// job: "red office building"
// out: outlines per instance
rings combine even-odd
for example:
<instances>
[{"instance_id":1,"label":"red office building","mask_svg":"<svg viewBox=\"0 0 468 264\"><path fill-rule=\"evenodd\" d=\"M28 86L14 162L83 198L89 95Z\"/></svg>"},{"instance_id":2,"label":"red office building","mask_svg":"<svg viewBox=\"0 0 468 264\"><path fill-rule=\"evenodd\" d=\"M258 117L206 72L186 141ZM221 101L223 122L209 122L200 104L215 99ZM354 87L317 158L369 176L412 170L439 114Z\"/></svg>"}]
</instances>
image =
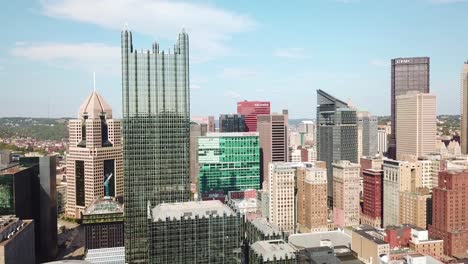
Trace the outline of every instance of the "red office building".
<instances>
[{"instance_id":1,"label":"red office building","mask_svg":"<svg viewBox=\"0 0 468 264\"><path fill-rule=\"evenodd\" d=\"M257 115L264 114L270 114L270 102L266 101L243 101L237 103L237 113L245 116L246 132L256 132L257 130Z\"/></svg>"},{"instance_id":2,"label":"red office building","mask_svg":"<svg viewBox=\"0 0 468 264\"><path fill-rule=\"evenodd\" d=\"M361 216L361 223L364 224L370 225L374 227L381 227L382 223L382 215L383 211L382 204L382 191L383 187L382 182L383 170L366 169L362 171L363 181L363 204Z\"/></svg>"},{"instance_id":3,"label":"red office building","mask_svg":"<svg viewBox=\"0 0 468 264\"><path fill-rule=\"evenodd\" d=\"M432 225L429 225L429 232L430 236L444 240L444 254L451 256L461 256L466 257L468 250L468 170L463 171L459 170L449 170L439 172L438 187L432 189L433 210L432 215Z\"/></svg>"}]
</instances>

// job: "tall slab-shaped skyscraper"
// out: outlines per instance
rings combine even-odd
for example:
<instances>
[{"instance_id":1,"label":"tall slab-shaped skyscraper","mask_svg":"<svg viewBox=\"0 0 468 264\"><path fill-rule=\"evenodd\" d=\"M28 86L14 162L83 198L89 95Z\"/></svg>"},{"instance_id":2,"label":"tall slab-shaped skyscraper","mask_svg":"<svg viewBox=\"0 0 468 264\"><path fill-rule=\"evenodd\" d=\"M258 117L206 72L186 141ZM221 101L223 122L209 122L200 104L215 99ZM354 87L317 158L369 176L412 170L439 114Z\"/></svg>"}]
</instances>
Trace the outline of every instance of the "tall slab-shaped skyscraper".
<instances>
[{"instance_id":1,"label":"tall slab-shaped skyscraper","mask_svg":"<svg viewBox=\"0 0 468 264\"><path fill-rule=\"evenodd\" d=\"M411 92L430 93L430 57L415 57L413 58L396 58L391 60L391 134L387 156L392 159L396 159L397 148L396 145L398 135L396 126L397 122L396 105L396 97Z\"/></svg>"},{"instance_id":2,"label":"tall slab-shaped skyscraper","mask_svg":"<svg viewBox=\"0 0 468 264\"><path fill-rule=\"evenodd\" d=\"M124 30L121 35L123 116L124 164L125 238L126 263L148 263L147 207L149 202L153 207L161 203L182 202L188 201L190 197L190 155L189 151L190 135L189 78L189 42L188 35L184 31L179 34L178 40L171 52L167 53L159 50L159 45L155 42L150 50L140 52L133 48L131 31Z\"/></svg>"},{"instance_id":3,"label":"tall slab-shaped skyscraper","mask_svg":"<svg viewBox=\"0 0 468 264\"><path fill-rule=\"evenodd\" d=\"M340 100L321 90L317 90L317 138L316 142L319 161L325 161L327 168L327 190L329 205L332 206L333 196L333 168L332 163L341 160L347 160L353 163L358 163L358 131L356 111L349 108L348 104Z\"/></svg>"}]
</instances>

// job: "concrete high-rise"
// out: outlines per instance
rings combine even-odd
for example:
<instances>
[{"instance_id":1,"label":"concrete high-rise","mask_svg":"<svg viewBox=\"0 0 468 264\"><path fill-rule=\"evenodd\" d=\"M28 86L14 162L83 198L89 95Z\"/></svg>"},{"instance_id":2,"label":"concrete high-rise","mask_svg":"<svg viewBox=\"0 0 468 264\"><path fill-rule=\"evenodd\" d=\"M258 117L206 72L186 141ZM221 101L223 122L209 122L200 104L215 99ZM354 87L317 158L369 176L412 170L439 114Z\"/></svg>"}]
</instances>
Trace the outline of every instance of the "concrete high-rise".
<instances>
[{"instance_id":1,"label":"concrete high-rise","mask_svg":"<svg viewBox=\"0 0 468 264\"><path fill-rule=\"evenodd\" d=\"M237 103L237 113L245 116L246 130L248 132L257 132L257 115L266 115L270 114L270 102L266 101L242 101Z\"/></svg>"},{"instance_id":2,"label":"concrete high-rise","mask_svg":"<svg viewBox=\"0 0 468 264\"><path fill-rule=\"evenodd\" d=\"M303 120L298 126L298 131L300 135L301 143L302 146L313 146L314 144L316 133L315 125L313 121L307 120Z\"/></svg>"},{"instance_id":3,"label":"concrete high-rise","mask_svg":"<svg viewBox=\"0 0 468 264\"><path fill-rule=\"evenodd\" d=\"M269 165L269 175L266 188L268 195L268 213L269 221L279 227L283 231L289 233L293 233L295 230L296 219L295 214L295 180L297 163L277 162L271 162Z\"/></svg>"},{"instance_id":4,"label":"concrete high-rise","mask_svg":"<svg viewBox=\"0 0 468 264\"><path fill-rule=\"evenodd\" d=\"M361 135L358 145L359 150L361 150L358 154L359 158L362 156L373 156L378 153L377 146L377 117L373 116L367 111L357 111L357 119L358 129L361 133L362 137Z\"/></svg>"},{"instance_id":5,"label":"concrete high-rise","mask_svg":"<svg viewBox=\"0 0 468 264\"><path fill-rule=\"evenodd\" d=\"M400 192L400 210L399 215L401 224L409 224L425 229L427 228L428 205L428 201L431 199L431 195L429 189L420 188L413 190Z\"/></svg>"},{"instance_id":6,"label":"concrete high-rise","mask_svg":"<svg viewBox=\"0 0 468 264\"><path fill-rule=\"evenodd\" d=\"M430 93L430 57L416 57L414 58L396 58L391 60L391 132L391 136L389 145L388 156L392 159L396 159L397 147L397 120L397 108L396 97L412 91L416 91L422 93Z\"/></svg>"},{"instance_id":7,"label":"concrete high-rise","mask_svg":"<svg viewBox=\"0 0 468 264\"><path fill-rule=\"evenodd\" d=\"M206 125L207 127L207 132L216 132L215 121L215 120L214 116L191 116L190 119L191 121L202 125Z\"/></svg>"},{"instance_id":8,"label":"concrete high-rise","mask_svg":"<svg viewBox=\"0 0 468 264\"><path fill-rule=\"evenodd\" d=\"M151 50L140 52L133 47L131 31L124 30L121 35L123 115L125 209L125 235L125 249L126 263L148 263L149 253L148 249L147 208L149 202L153 207L164 202L184 202L190 200L190 155L189 151L190 137L190 108L189 69L189 35L183 31L179 34L177 42L169 52L160 51L158 43L154 43Z\"/></svg>"},{"instance_id":9,"label":"concrete high-rise","mask_svg":"<svg viewBox=\"0 0 468 264\"><path fill-rule=\"evenodd\" d=\"M246 132L246 128L245 117L244 115L234 114L221 114L219 118L219 132Z\"/></svg>"},{"instance_id":10,"label":"concrete high-rise","mask_svg":"<svg viewBox=\"0 0 468 264\"><path fill-rule=\"evenodd\" d=\"M94 90L86 99L81 106L78 113L78 119L69 120L69 151L67 157L67 194L66 215L71 218L80 219L84 209L88 206L96 199L103 196L110 196L114 197L123 196L123 148L121 140L121 121L113 119L111 107L105 102L104 98Z\"/></svg>"},{"instance_id":11,"label":"concrete high-rise","mask_svg":"<svg viewBox=\"0 0 468 264\"><path fill-rule=\"evenodd\" d=\"M461 115L460 121L461 141L461 146L462 154L468 154L468 60L463 65L460 80L460 89L461 107L460 111Z\"/></svg>"},{"instance_id":12,"label":"concrete high-rise","mask_svg":"<svg viewBox=\"0 0 468 264\"><path fill-rule=\"evenodd\" d=\"M260 142L262 162L261 181L267 181L269 173L268 171L270 162L288 162L287 130L288 122L288 115L287 110L283 110L283 114L258 115L258 127Z\"/></svg>"},{"instance_id":13,"label":"concrete high-rise","mask_svg":"<svg viewBox=\"0 0 468 264\"><path fill-rule=\"evenodd\" d=\"M297 217L298 229L302 232L309 232L328 231L327 221L328 219L327 194L327 183L326 168L323 168L314 163L304 163L304 167L299 167L297 170Z\"/></svg>"},{"instance_id":14,"label":"concrete high-rise","mask_svg":"<svg viewBox=\"0 0 468 264\"><path fill-rule=\"evenodd\" d=\"M464 170L447 170L439 172L439 177L438 186L433 189L432 223L429 227L429 233L431 237L435 237L444 240L444 254L451 256L459 254L464 255L468 252L468 171Z\"/></svg>"},{"instance_id":15,"label":"concrete high-rise","mask_svg":"<svg viewBox=\"0 0 468 264\"><path fill-rule=\"evenodd\" d=\"M378 154L382 156L387 152L388 148L388 137L389 133L387 131L387 126L378 126L377 137L377 150Z\"/></svg>"},{"instance_id":16,"label":"concrete high-rise","mask_svg":"<svg viewBox=\"0 0 468 264\"><path fill-rule=\"evenodd\" d=\"M200 171L199 172L198 186L199 198L204 193L212 191L222 191L226 195L231 191L238 191L250 189L260 189L261 185L260 178L260 147L258 133L253 132L233 133L209 133L205 136L198 137L198 159Z\"/></svg>"},{"instance_id":17,"label":"concrete high-rise","mask_svg":"<svg viewBox=\"0 0 468 264\"><path fill-rule=\"evenodd\" d=\"M204 136L207 134L208 128L207 124L191 122L190 127L190 180L193 187L196 188L198 181L199 166L198 159L198 139L200 136ZM197 190L195 188L194 191L196 194Z\"/></svg>"},{"instance_id":18,"label":"concrete high-rise","mask_svg":"<svg viewBox=\"0 0 468 264\"><path fill-rule=\"evenodd\" d=\"M383 227L391 225L396 225L405 224L400 222L400 192L408 192L416 189L422 187L421 172L421 166L416 163L406 161L384 160L383 167L384 174L383 181Z\"/></svg>"},{"instance_id":19,"label":"concrete high-rise","mask_svg":"<svg viewBox=\"0 0 468 264\"><path fill-rule=\"evenodd\" d=\"M359 195L360 191L360 165L346 161L338 161L332 164L333 168L333 219L335 225L342 228L348 226L352 226L359 225L360 203L360 199Z\"/></svg>"},{"instance_id":20,"label":"concrete high-rise","mask_svg":"<svg viewBox=\"0 0 468 264\"><path fill-rule=\"evenodd\" d=\"M321 90L317 90L317 136L316 140L318 157L317 160L326 162L327 166L327 174L329 206L332 206L333 192L333 170L332 163L339 160L347 160L354 163L358 163L358 133L356 111L349 108L348 104L332 96Z\"/></svg>"},{"instance_id":21,"label":"concrete high-rise","mask_svg":"<svg viewBox=\"0 0 468 264\"><path fill-rule=\"evenodd\" d=\"M405 156L409 155L416 158L435 152L436 126L436 97L435 95L424 93L410 92L396 97L396 113L398 117L396 120L396 131L397 135L396 142L396 147L397 159L401 160Z\"/></svg>"},{"instance_id":22,"label":"concrete high-rise","mask_svg":"<svg viewBox=\"0 0 468 264\"><path fill-rule=\"evenodd\" d=\"M363 203L361 217L361 223L369 225L378 228L382 227L382 220L383 208L382 204L383 186L383 180L382 178L383 174L382 170L369 169L365 169L362 173L363 177Z\"/></svg>"}]
</instances>

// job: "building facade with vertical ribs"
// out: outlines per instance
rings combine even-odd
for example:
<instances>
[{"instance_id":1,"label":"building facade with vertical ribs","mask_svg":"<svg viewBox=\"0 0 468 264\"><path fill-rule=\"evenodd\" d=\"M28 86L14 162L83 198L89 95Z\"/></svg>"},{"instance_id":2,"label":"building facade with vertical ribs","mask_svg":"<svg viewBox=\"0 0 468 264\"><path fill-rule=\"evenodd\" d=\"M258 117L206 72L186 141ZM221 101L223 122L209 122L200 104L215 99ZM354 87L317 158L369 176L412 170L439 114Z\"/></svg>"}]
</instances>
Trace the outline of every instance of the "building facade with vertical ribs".
<instances>
[{"instance_id":1,"label":"building facade with vertical ribs","mask_svg":"<svg viewBox=\"0 0 468 264\"><path fill-rule=\"evenodd\" d=\"M422 93L430 93L430 57L416 57L414 58L396 58L391 60L391 136L389 144L389 149L387 155L392 159L396 159L397 143L396 139L398 135L396 134L397 128L397 107L396 98L397 96L407 94L408 92L415 91Z\"/></svg>"},{"instance_id":2,"label":"building facade with vertical ribs","mask_svg":"<svg viewBox=\"0 0 468 264\"><path fill-rule=\"evenodd\" d=\"M83 212L93 201L99 197L106 196L118 197L123 195L123 158L121 136L121 122L112 118L112 110L101 95L94 91L84 102L81 106L78 115L78 119L69 121L69 152L67 156L67 194L66 215L71 218L80 219Z\"/></svg>"},{"instance_id":3,"label":"building facade with vertical ribs","mask_svg":"<svg viewBox=\"0 0 468 264\"><path fill-rule=\"evenodd\" d=\"M283 110L283 114L258 115L258 127L261 151L262 162L261 181L267 181L269 173L268 171L270 162L288 162L288 156L287 135L288 117L287 110Z\"/></svg>"},{"instance_id":4,"label":"building facade with vertical ribs","mask_svg":"<svg viewBox=\"0 0 468 264\"><path fill-rule=\"evenodd\" d=\"M160 51L158 43L154 43L151 50L140 52L133 48L132 33L126 30L121 33L122 73L124 159L125 209L125 247L126 263L148 263L149 252L147 222L147 205L156 206L161 203L184 202L190 200L190 155L189 151L190 137L189 44L188 34L183 31L179 34L177 42L169 52Z\"/></svg>"},{"instance_id":5,"label":"building facade with vertical ribs","mask_svg":"<svg viewBox=\"0 0 468 264\"><path fill-rule=\"evenodd\" d=\"M416 158L435 152L436 133L437 129L436 124L436 96L432 94L415 92L409 92L407 93L396 97L396 113L399 117L396 121L396 130L397 136L396 141L397 159L400 160L404 158L404 156L410 155Z\"/></svg>"},{"instance_id":6,"label":"building facade with vertical ribs","mask_svg":"<svg viewBox=\"0 0 468 264\"><path fill-rule=\"evenodd\" d=\"M444 240L444 254L449 256L460 255L466 256L468 249L468 171L464 170L447 170L439 172L439 177L438 186L432 189L433 194L432 223L429 227L429 236Z\"/></svg>"},{"instance_id":7,"label":"building facade with vertical ribs","mask_svg":"<svg viewBox=\"0 0 468 264\"><path fill-rule=\"evenodd\" d=\"M242 101L237 103L237 113L245 116L246 132L254 132L258 131L257 128L257 115L267 115L271 113L270 106L270 102L266 101Z\"/></svg>"}]
</instances>

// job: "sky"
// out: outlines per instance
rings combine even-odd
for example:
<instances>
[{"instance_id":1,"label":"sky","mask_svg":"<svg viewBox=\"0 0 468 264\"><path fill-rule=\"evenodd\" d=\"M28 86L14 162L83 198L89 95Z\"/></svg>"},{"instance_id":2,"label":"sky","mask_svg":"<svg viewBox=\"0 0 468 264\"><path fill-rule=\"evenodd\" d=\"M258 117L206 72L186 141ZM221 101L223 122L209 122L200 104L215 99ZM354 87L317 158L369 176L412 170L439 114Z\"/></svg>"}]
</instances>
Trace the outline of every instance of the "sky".
<instances>
[{"instance_id":1,"label":"sky","mask_svg":"<svg viewBox=\"0 0 468 264\"><path fill-rule=\"evenodd\" d=\"M468 60L468 0L381 0L233 1L83 0L21 0L5 2L2 6L0 21L3 30L0 45L0 117L76 117L80 105L93 90L93 72L96 72L96 89L111 106L115 117L121 117L120 31L126 28L132 31L134 48L148 50L154 41L160 43L160 48L167 50L176 42L179 32L184 28L190 37L190 69L191 115L215 115L236 112L236 102L243 100L271 100L273 112L289 109L290 118L315 118L316 90L321 89L335 96L375 115L388 115L390 111L390 58L427 56L431 58L431 92L437 95L437 113L442 114L459 114L460 76L463 62Z\"/></svg>"}]
</instances>

